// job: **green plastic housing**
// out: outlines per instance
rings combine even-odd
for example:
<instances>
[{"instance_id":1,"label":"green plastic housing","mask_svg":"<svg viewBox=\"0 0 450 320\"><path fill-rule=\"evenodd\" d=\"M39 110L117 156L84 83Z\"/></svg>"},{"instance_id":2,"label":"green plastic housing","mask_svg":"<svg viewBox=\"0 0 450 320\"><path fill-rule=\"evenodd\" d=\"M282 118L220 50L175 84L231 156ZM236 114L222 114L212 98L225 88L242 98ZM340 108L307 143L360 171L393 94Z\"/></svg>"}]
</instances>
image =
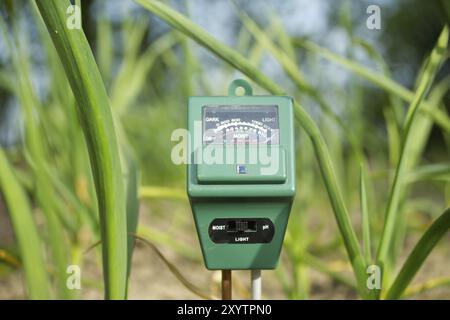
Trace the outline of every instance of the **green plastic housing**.
<instances>
[{"instance_id":1,"label":"green plastic housing","mask_svg":"<svg viewBox=\"0 0 450 320\"><path fill-rule=\"evenodd\" d=\"M251 95L237 96L198 96L190 98L188 104L188 122L187 126L190 133L189 154L190 163L187 169L187 190L206 267L211 270L220 269L274 269L277 265L293 200L296 192L295 179L295 157L293 99L288 96L255 96ZM204 106L217 106L227 105L240 106L260 106L274 105L278 107L279 134L279 144L271 147L279 151L279 166L277 171L269 175L259 175L260 164L248 164L246 174L236 174L236 164L216 164L194 163L196 153L202 151L205 146L198 141L198 137L193 134L198 128L198 121L202 121L202 111ZM271 220L274 226L274 232L272 240L268 243L216 243L211 240L209 230L212 221L218 218L233 218L240 219L267 218ZM236 148L251 148L251 146L236 146Z\"/></svg>"}]
</instances>

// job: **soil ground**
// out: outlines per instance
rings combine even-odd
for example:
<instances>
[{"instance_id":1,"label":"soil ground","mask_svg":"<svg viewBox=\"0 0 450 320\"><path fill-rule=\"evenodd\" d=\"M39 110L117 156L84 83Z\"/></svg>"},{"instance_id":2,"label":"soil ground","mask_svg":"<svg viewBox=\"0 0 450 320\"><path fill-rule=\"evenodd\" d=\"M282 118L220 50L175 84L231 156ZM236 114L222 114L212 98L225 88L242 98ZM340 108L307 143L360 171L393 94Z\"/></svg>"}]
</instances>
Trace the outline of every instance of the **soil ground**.
<instances>
[{"instance_id":1,"label":"soil ground","mask_svg":"<svg viewBox=\"0 0 450 320\"><path fill-rule=\"evenodd\" d=\"M142 243L137 243L133 260L133 267L130 280L129 299L198 299L199 297L183 286L157 254L150 248ZM220 271L209 271L204 268L203 263L185 258L162 246L158 246L166 258L172 263L179 268L184 277L208 294L218 297L220 293ZM428 258L414 280L415 284L437 277L449 277L450 255L449 236L443 239ZM310 299L356 299L357 297L353 291L343 285L337 283L328 277L312 269L309 271L311 288ZM97 262L98 256L93 249L85 255L85 264L82 271L83 283L79 294L82 299L103 299L102 292L101 272ZM0 299L22 299L26 298L22 283L22 276L20 270L10 270L0 273ZM272 299L286 299L286 296L274 271L263 271L263 298ZM233 298L248 299L249 281L249 271L233 271ZM414 299L450 299L450 286L430 290L412 297ZM9 224L5 217L4 210L0 210L0 244L11 243L11 233L6 226ZM183 235L195 249L200 250L194 231L189 229ZM410 251L417 238L407 240L406 246L410 249L404 250L405 254ZM151 212L144 212L143 223L151 217ZM167 227L162 223L161 228ZM151 220L162 221L158 219ZM193 228L192 224L189 228Z\"/></svg>"}]
</instances>

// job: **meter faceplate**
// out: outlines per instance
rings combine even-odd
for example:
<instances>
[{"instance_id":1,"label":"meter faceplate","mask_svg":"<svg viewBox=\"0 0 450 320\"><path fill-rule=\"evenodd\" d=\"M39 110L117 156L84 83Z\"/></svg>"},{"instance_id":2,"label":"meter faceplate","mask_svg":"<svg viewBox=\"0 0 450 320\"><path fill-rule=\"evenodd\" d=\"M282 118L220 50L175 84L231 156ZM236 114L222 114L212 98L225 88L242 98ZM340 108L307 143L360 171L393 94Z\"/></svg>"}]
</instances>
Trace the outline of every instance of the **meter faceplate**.
<instances>
[{"instance_id":1,"label":"meter faceplate","mask_svg":"<svg viewBox=\"0 0 450 320\"><path fill-rule=\"evenodd\" d=\"M295 168L293 110L292 98L287 96L215 96L213 97L201 96L189 98L188 113L188 129L190 133L188 175L188 195L193 198L230 197L293 197L295 193ZM206 149L215 146L212 144L203 145L203 107L212 105L247 106L277 106L278 110L279 132L279 142L278 147L284 150L285 156L286 178L284 183L266 183L254 184L236 183L240 186L236 189L236 185L218 183L212 187L208 184L203 184L198 181L197 174L197 170L199 166L211 166L216 167L217 172L222 173L224 166L220 164L207 164L206 161L198 161L198 153L205 153ZM249 144L241 146L237 145L233 146L237 149L241 147L252 148ZM202 130L199 137L194 133L199 130L198 126ZM279 151L281 158L283 151ZM241 164L236 161L235 165ZM228 145L223 145L225 149ZM272 146L267 145L268 148Z\"/></svg>"}]
</instances>

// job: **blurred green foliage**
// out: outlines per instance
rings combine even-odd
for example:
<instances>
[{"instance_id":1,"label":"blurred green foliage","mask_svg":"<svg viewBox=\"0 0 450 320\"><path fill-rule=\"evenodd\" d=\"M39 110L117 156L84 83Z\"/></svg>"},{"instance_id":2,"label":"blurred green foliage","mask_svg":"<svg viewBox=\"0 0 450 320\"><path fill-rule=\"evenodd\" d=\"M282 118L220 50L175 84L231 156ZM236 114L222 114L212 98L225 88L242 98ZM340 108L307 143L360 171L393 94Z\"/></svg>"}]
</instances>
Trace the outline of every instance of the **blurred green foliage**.
<instances>
[{"instance_id":1,"label":"blurred green foliage","mask_svg":"<svg viewBox=\"0 0 450 320\"><path fill-rule=\"evenodd\" d=\"M231 34L234 42L214 56L192 41L200 42L192 28L180 33L135 4L116 19L107 14L103 0L82 0L83 29L95 57L108 97L115 123L114 129L126 158L136 158L141 178L141 211L152 210L138 225L138 234L186 259L199 262L199 256L193 248L196 239L184 193L186 167L174 165L169 158L174 143L170 139L172 131L185 126L187 97L199 94L224 94L229 81L245 74L259 86L257 94L266 94L278 88L292 94L317 125L332 163L331 171L336 177L336 187L342 194L349 220L364 253L365 264L373 263L387 218L384 214L400 159L404 157L395 205L391 205L389 222L395 229L382 256L386 273L382 288L395 284L388 297L399 298L420 265L408 264L398 281L399 257L412 251L406 240L418 238L449 204L450 194L450 129L448 111L450 104L449 49L437 49L431 70L427 60L445 24L450 22L450 6L447 1L401 0L382 6L382 31L365 29L366 1L322 1L327 10L317 17L327 21L327 32L291 34L283 17L287 9L273 0L262 10L246 1L226 2L233 19L215 38ZM83 135L82 113L76 108L80 94L73 95L64 67L35 6L27 1L8 1L1 2L0 107L0 137L6 157L2 158L2 199L10 216L14 214L3 181L16 178L30 203L30 213L22 216L29 230L36 223L46 253L45 262L54 287L54 296L69 298L63 287L65 265L69 263L83 266L87 263L82 251L100 239L99 211L89 150ZM350 275L342 235L331 221L332 208L327 197L327 185L322 183L321 168L314 152L316 148L299 125L297 132L297 166L299 190L290 221L277 276L288 299L309 298L313 293L310 270L315 270L356 293L356 282ZM26 249L20 243L13 216L12 222L19 244L14 246L0 244L0 248L21 259L24 271L28 272ZM202 2L168 2L189 16ZM449 284L445 279L431 279L429 285L409 288L407 294ZM426 233L414 251L423 257L428 239L439 240ZM431 230L445 230L449 211L440 217L441 229L435 225ZM404 148L405 134L413 140L406 154ZM27 279L29 297L35 297L33 284ZM257 70L270 77L263 81L251 70ZM124 180L132 184L140 180L131 174ZM128 210L137 211L137 203L128 202ZM225 50L235 51L235 56L220 56ZM239 63L229 65L237 55L243 56ZM210 39L202 38L204 47L212 46ZM331 261L341 261L341 268L334 268ZM186 233L189 242L174 236ZM13 176L5 169L13 167ZM164 225L163 232L154 225ZM171 25L183 24L175 19ZM134 190L128 200L139 192ZM288 7L296 1L286 1Z\"/></svg>"}]
</instances>

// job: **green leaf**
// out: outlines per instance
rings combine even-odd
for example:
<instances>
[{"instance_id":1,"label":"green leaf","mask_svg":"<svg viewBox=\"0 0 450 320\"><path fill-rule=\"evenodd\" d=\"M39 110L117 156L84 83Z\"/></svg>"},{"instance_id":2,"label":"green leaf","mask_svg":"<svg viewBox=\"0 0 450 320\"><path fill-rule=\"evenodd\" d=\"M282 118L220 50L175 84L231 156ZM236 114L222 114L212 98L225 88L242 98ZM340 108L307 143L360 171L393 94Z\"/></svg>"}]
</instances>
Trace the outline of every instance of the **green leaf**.
<instances>
[{"instance_id":1,"label":"green leaf","mask_svg":"<svg viewBox=\"0 0 450 320\"><path fill-rule=\"evenodd\" d=\"M139 170L136 163L134 157L129 156L127 161L128 165L128 170L126 182L127 194L126 204L127 216L127 235L128 239L127 244L127 291L128 293L128 281L131 274L132 259L135 243L135 239L133 235L136 234L137 230L139 215L139 199L138 195L139 181Z\"/></svg>"},{"instance_id":2,"label":"green leaf","mask_svg":"<svg viewBox=\"0 0 450 320\"><path fill-rule=\"evenodd\" d=\"M449 33L448 27L444 27L438 40L436 45L431 54L428 64L425 69L421 78L414 98L409 107L402 134L402 139L401 150L393 182L390 193L385 215L385 224L383 230L377 255L377 261L381 264L385 263L389 249L392 245L392 241L395 230L395 224L399 210L400 199L404 188L404 177L407 172L408 164L409 146L413 141L413 136L410 131L413 121L419 107L422 102L427 91L433 81L438 68L443 60L448 41Z\"/></svg>"},{"instance_id":3,"label":"green leaf","mask_svg":"<svg viewBox=\"0 0 450 320\"><path fill-rule=\"evenodd\" d=\"M19 35L21 30L19 24L13 24L13 29L14 41L9 40L3 20L0 17L0 27L3 31L9 48L12 53L12 65L17 77L16 86L14 92L17 96L25 122L25 141L24 146L27 163L31 166L36 185L34 190L38 204L44 213L51 252L51 257L55 266L55 276L59 296L67 299L72 297L72 293L67 289L66 282L67 275L66 270L68 264L68 257L63 229L57 210L59 198L55 197L50 178L46 171L46 166L48 161L45 142L41 129L36 118L36 110L40 110L41 106L31 81L30 70L30 61L26 54L28 51L26 34L22 39Z\"/></svg>"},{"instance_id":4,"label":"green leaf","mask_svg":"<svg viewBox=\"0 0 450 320\"><path fill-rule=\"evenodd\" d=\"M299 90L304 91L310 92L315 90L311 86L307 81L305 77L300 71L295 60L291 59L289 55L280 49L278 45L274 42L272 40L269 35L256 24L250 17L247 13L235 6L237 14L244 25L247 29L260 44L272 54L275 59L279 62L283 69L286 73L292 80L295 84Z\"/></svg>"},{"instance_id":5,"label":"green leaf","mask_svg":"<svg viewBox=\"0 0 450 320\"><path fill-rule=\"evenodd\" d=\"M158 57L164 54L165 52L176 44L178 40L173 33L169 33L162 36L156 40L143 52L141 56L137 56L136 50L129 49L125 51L127 53L116 76L111 89L111 96L112 106L119 114L123 114L136 100L139 94L147 82L147 77ZM139 73L135 71L139 69Z\"/></svg>"},{"instance_id":6,"label":"green leaf","mask_svg":"<svg viewBox=\"0 0 450 320\"><path fill-rule=\"evenodd\" d=\"M420 167L409 173L406 177L405 181L409 183L426 180L445 181L450 182L450 163L439 163L435 164L425 165Z\"/></svg>"},{"instance_id":7,"label":"green leaf","mask_svg":"<svg viewBox=\"0 0 450 320\"><path fill-rule=\"evenodd\" d=\"M29 202L22 187L19 184L7 159L3 148L0 148L0 188L7 206L16 238L18 242L25 278L27 293L31 299L50 299L50 283L47 274L43 248L32 214Z\"/></svg>"},{"instance_id":8,"label":"green leaf","mask_svg":"<svg viewBox=\"0 0 450 320\"><path fill-rule=\"evenodd\" d=\"M111 74L113 67L114 56L113 31L113 27L111 21L102 16L97 19L97 31L101 36L97 37L96 49L96 56L98 63L99 68L105 83L109 85L111 78Z\"/></svg>"},{"instance_id":9,"label":"green leaf","mask_svg":"<svg viewBox=\"0 0 450 320\"><path fill-rule=\"evenodd\" d=\"M428 97L429 106L426 105L422 107L421 111L423 111L424 116L421 117L420 121L415 121L420 123L414 123L414 129L412 130L417 130L422 133L423 138L422 139L426 140L429 135L433 121L443 129L444 133L448 136L450 136L450 119L447 114L447 112L443 103L443 99L449 90L450 88L450 75L448 75L435 85L433 87L430 91L429 98ZM422 150L426 141L424 142L419 140L417 149Z\"/></svg>"},{"instance_id":10,"label":"green leaf","mask_svg":"<svg viewBox=\"0 0 450 320\"><path fill-rule=\"evenodd\" d=\"M54 43L77 102L77 111L87 144L96 188L100 220L102 240L103 266L105 289L105 298L110 299L124 299L126 294L127 254L126 216L125 190L121 167L119 150L111 112L107 95L99 72L87 40L82 30L69 30L66 26L66 10L70 3L66 0L36 0L37 5Z\"/></svg>"},{"instance_id":11,"label":"green leaf","mask_svg":"<svg viewBox=\"0 0 450 320\"><path fill-rule=\"evenodd\" d=\"M368 204L366 188L366 171L365 167L361 164L360 175L360 195L361 209L360 207L361 213L362 228L363 240L363 245L366 262L368 264L370 264L372 260L371 247L370 229L370 225L368 209Z\"/></svg>"},{"instance_id":12,"label":"green leaf","mask_svg":"<svg viewBox=\"0 0 450 320\"><path fill-rule=\"evenodd\" d=\"M298 39L293 39L293 43L298 46L302 47L328 60L340 65L348 70L357 74L370 82L395 95L407 102L412 103L415 98L415 93L404 87L387 76L378 72L372 70L360 64L332 52L308 40ZM433 106L428 101L424 101L422 108L436 123L448 131L450 120L446 113L441 110L433 108Z\"/></svg>"},{"instance_id":13,"label":"green leaf","mask_svg":"<svg viewBox=\"0 0 450 320\"><path fill-rule=\"evenodd\" d=\"M286 31L284 28L283 23L280 18L275 12L271 12L270 17L270 22L273 27L274 34L278 39L280 45L282 49L287 55L290 59L295 60L296 58L295 48L293 46L290 36Z\"/></svg>"},{"instance_id":14,"label":"green leaf","mask_svg":"<svg viewBox=\"0 0 450 320\"><path fill-rule=\"evenodd\" d=\"M395 94L405 100L411 100L413 94L409 90L383 74L379 73L348 59L330 51L318 45L311 41L302 39L293 39L294 44L304 48L324 58L342 66L343 67L357 74L380 87Z\"/></svg>"},{"instance_id":15,"label":"green leaf","mask_svg":"<svg viewBox=\"0 0 450 320\"><path fill-rule=\"evenodd\" d=\"M447 233L450 228L450 208L447 208L441 216L433 222L411 252L392 285L388 291L385 298L388 299L396 299L400 298L406 288L412 280L432 250L443 236Z\"/></svg>"}]
</instances>

